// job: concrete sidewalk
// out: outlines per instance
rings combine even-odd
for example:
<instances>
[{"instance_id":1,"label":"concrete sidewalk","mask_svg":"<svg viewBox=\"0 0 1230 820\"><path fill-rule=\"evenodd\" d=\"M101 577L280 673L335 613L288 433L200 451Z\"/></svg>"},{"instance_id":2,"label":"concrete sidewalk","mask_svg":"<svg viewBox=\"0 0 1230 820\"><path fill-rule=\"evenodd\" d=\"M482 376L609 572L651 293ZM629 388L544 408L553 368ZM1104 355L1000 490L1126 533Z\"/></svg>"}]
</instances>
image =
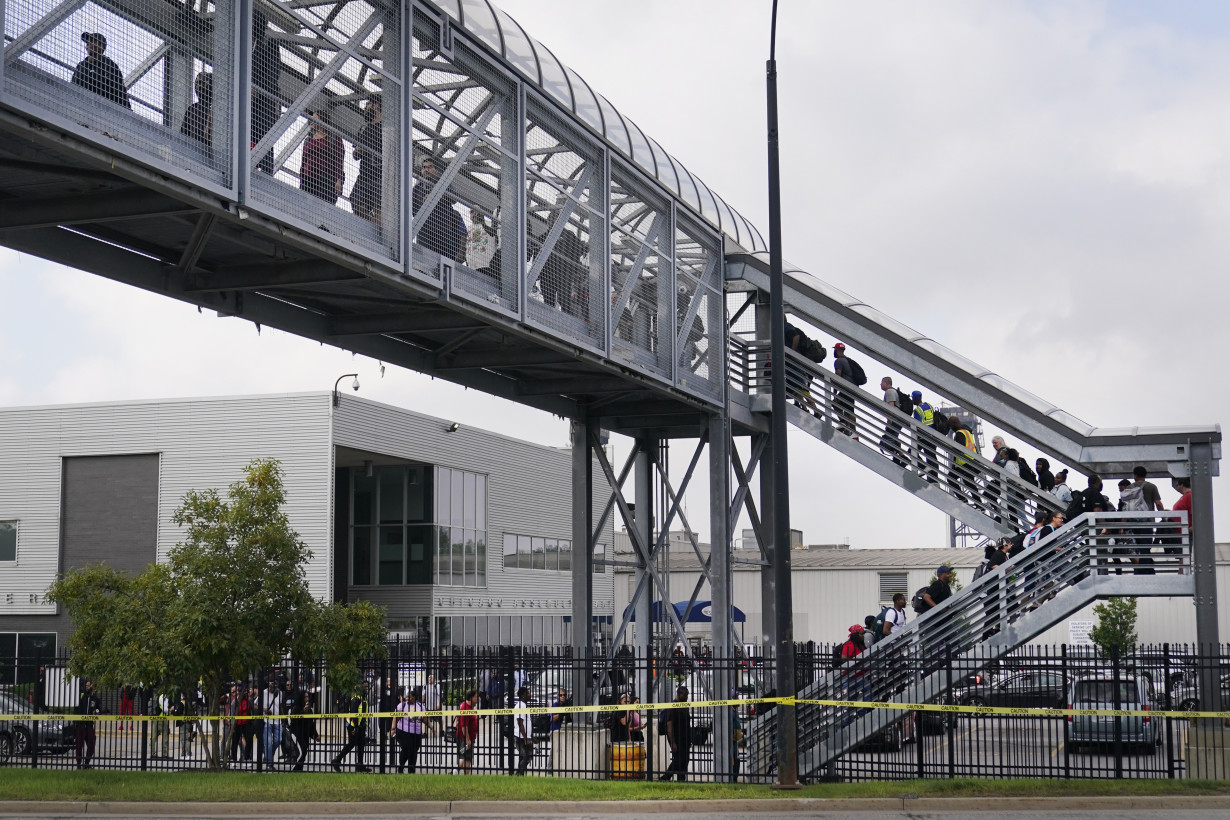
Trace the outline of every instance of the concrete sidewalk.
<instances>
[{"instance_id":1,"label":"concrete sidewalk","mask_svg":"<svg viewBox=\"0 0 1230 820\"><path fill-rule=\"evenodd\" d=\"M1230 795L1218 796L1102 797L973 797L798 799L787 798L711 800L577 801L542 802L530 801L472 801L280 803L163 803L102 801L0 801L0 816L80 817L85 816L118 817L164 816L169 817L319 817L445 816L538 817L589 815L631 816L662 814L739 814L848 812L891 813L906 811L919 813L1008 812L1070 812L1225 811L1230 813Z\"/></svg>"}]
</instances>

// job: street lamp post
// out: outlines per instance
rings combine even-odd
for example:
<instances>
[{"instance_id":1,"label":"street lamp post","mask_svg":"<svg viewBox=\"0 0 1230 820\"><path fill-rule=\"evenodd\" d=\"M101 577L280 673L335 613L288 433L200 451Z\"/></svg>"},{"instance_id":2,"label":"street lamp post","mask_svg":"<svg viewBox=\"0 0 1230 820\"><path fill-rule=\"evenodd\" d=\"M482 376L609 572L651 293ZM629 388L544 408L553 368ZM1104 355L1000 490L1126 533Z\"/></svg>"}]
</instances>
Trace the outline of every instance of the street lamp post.
<instances>
[{"instance_id":1,"label":"street lamp post","mask_svg":"<svg viewBox=\"0 0 1230 820\"><path fill-rule=\"evenodd\" d=\"M774 0L772 7L770 53L767 63L767 109L770 287L771 408L772 495L773 499L772 546L776 655L775 682L778 695L788 700L777 708L776 755L779 787L798 787L796 709L792 699L796 693L793 629L788 457L787 453L785 327L784 309L779 148L778 139L777 73L775 55L777 4Z\"/></svg>"}]
</instances>

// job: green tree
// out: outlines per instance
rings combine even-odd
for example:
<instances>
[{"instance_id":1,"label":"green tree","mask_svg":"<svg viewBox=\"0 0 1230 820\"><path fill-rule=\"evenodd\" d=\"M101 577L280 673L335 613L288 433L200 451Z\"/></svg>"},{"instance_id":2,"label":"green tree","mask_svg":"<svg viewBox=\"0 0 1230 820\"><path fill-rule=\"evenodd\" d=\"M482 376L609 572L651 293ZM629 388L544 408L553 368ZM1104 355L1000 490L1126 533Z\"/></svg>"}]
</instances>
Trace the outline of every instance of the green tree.
<instances>
[{"instance_id":1,"label":"green tree","mask_svg":"<svg viewBox=\"0 0 1230 820\"><path fill-rule=\"evenodd\" d=\"M1136 631L1137 609L1137 598L1110 597L1103 603L1097 604L1092 610L1099 620L1089 635L1103 655L1110 656L1116 654L1121 657L1131 651L1139 639Z\"/></svg>"},{"instance_id":2,"label":"green tree","mask_svg":"<svg viewBox=\"0 0 1230 820\"><path fill-rule=\"evenodd\" d=\"M331 686L348 693L358 681L357 660L384 653L383 610L365 601L347 605L319 602L309 592L303 570L312 553L290 526L282 509L285 499L282 467L275 459L257 459L246 466L244 478L231 485L225 498L217 490L189 491L171 519L186 529L185 540L171 549L165 563L154 564L133 576L99 564L71 571L51 585L47 597L65 607L77 630L70 639L70 674L109 687L140 681L157 681L158 690L171 693L201 689L208 699L209 714L218 715L223 684L292 656L302 659L324 658ZM208 751L212 766L222 768L227 756L219 751L221 721L215 721Z\"/></svg>"}]
</instances>

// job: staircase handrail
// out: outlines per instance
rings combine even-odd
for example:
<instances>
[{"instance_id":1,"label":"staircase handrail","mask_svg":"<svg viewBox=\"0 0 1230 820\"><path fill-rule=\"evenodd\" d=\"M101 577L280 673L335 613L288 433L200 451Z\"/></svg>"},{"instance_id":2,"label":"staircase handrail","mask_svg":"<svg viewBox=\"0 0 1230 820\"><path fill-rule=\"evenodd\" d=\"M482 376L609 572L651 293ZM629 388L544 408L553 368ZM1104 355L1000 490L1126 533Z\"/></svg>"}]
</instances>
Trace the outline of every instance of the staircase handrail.
<instances>
[{"instance_id":1,"label":"staircase handrail","mask_svg":"<svg viewBox=\"0 0 1230 820\"><path fill-rule=\"evenodd\" d=\"M1008 529L1027 530L1038 510L1062 511L1063 505L1055 496L1009 472L916 419L896 411L853 384L787 348L787 390L796 405L842 432L853 434L850 439L912 471L938 489L997 520L1009 523ZM742 339L732 334L728 339L730 386L753 396L769 393L770 366L768 341Z\"/></svg>"},{"instance_id":2,"label":"staircase handrail","mask_svg":"<svg viewBox=\"0 0 1230 820\"><path fill-rule=\"evenodd\" d=\"M1127 572L1132 575L1178 574L1191 574L1190 526L1185 512L1130 512L1087 513L1069 522L1002 566L977 579L934 608L910 620L905 628L836 668L797 694L800 700L893 701L908 691L909 702L926 702L944 691L930 672L944 666L963 678L1033 636L1026 634L995 646L995 653L973 651L1025 616L1093 576ZM834 733L835 721L851 718L851 711L801 703L796 710L800 753ZM772 739L776 729L774 712L749 723L749 770L771 766ZM903 717L902 713L875 710L880 715L847 737L849 746ZM1165 550L1160 554L1151 553L1156 545Z\"/></svg>"}]
</instances>

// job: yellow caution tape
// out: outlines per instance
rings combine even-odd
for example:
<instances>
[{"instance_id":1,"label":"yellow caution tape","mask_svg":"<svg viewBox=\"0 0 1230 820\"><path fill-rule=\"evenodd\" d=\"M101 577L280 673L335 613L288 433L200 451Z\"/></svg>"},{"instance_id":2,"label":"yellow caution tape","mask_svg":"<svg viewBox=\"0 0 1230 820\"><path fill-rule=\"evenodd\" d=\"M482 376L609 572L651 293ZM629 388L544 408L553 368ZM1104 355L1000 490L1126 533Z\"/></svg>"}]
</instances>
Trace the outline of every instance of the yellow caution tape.
<instances>
[{"instance_id":1,"label":"yellow caution tape","mask_svg":"<svg viewBox=\"0 0 1230 820\"><path fill-rule=\"evenodd\" d=\"M506 708L461 710L457 709L348 713L313 713L298 715L196 716L88 715L62 714L0 714L0 721L97 721L101 722L255 720L406 718L416 720L435 717L490 716L596 713L630 711L657 711L676 708L697 709L765 704L907 711L920 711L963 714L1055 717L1080 716L1162 717L1186 719L1199 718L1230 718L1230 711L1097 709L1076 709L1033 707L999 707L944 704L789 698L788 697L736 699L633 704L534 706L521 709Z\"/></svg>"}]
</instances>

